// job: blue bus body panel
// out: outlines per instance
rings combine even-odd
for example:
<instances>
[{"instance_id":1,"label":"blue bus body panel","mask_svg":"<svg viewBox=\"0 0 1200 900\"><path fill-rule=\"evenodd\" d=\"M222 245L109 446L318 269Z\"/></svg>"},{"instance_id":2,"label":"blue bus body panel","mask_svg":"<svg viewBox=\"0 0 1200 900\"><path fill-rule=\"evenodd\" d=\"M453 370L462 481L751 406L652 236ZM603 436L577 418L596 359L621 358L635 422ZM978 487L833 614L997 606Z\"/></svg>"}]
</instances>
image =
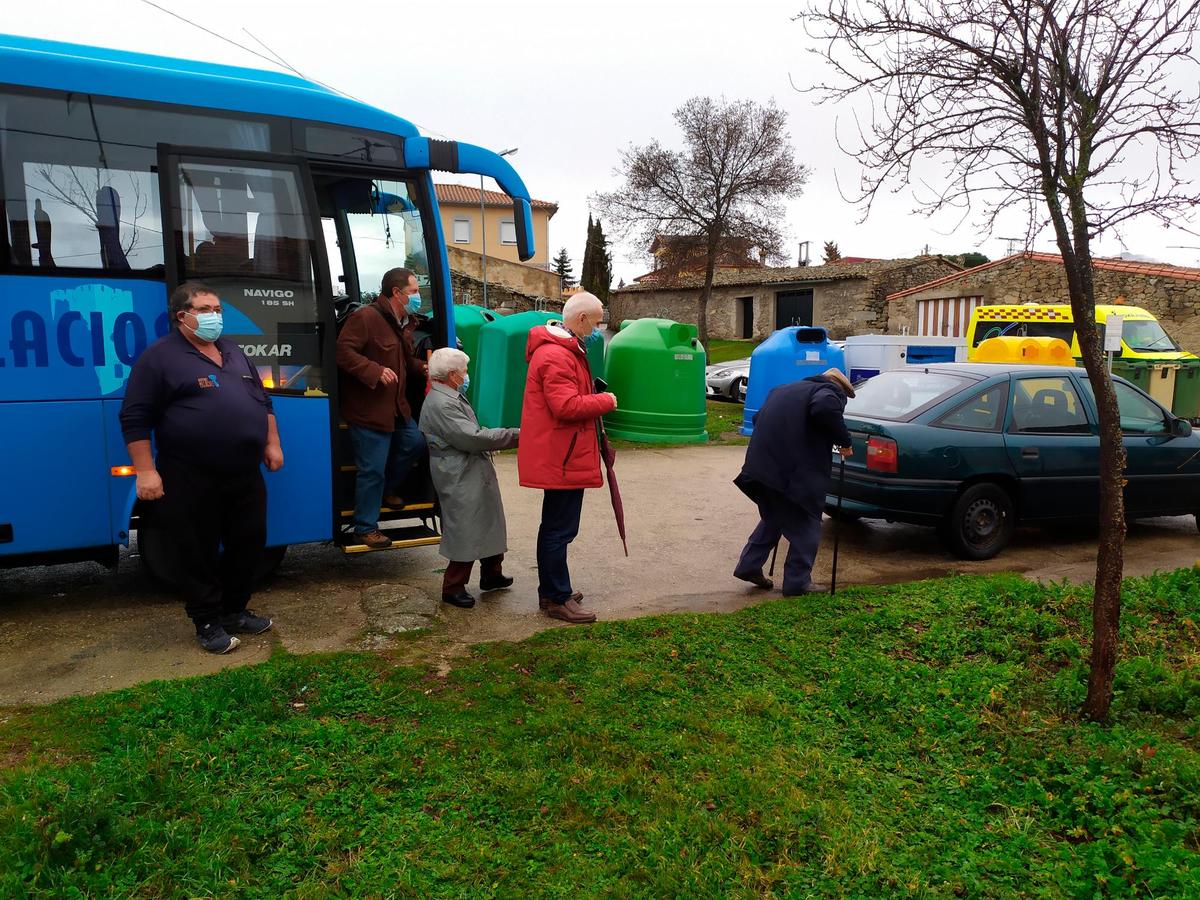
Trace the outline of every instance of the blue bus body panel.
<instances>
[{"instance_id":1,"label":"blue bus body panel","mask_svg":"<svg viewBox=\"0 0 1200 900\"><path fill-rule=\"evenodd\" d=\"M226 110L297 118L369 129L405 137L417 135L417 129L406 120L341 95L319 85L288 74L0 34L0 83Z\"/></svg>"},{"instance_id":2,"label":"blue bus body panel","mask_svg":"<svg viewBox=\"0 0 1200 900\"><path fill-rule=\"evenodd\" d=\"M136 498L136 478L129 475L111 475L112 468L132 465L120 427L119 414L122 403L120 399L101 400L105 445L105 458L102 463L108 473L109 511L109 544L128 546L130 518Z\"/></svg>"},{"instance_id":3,"label":"blue bus body panel","mask_svg":"<svg viewBox=\"0 0 1200 900\"><path fill-rule=\"evenodd\" d=\"M166 290L163 283L133 279L65 278L49 276L9 276L0 281L0 396L4 401L89 400L122 396L130 367L146 346L168 331Z\"/></svg>"},{"instance_id":4,"label":"blue bus body panel","mask_svg":"<svg viewBox=\"0 0 1200 900\"><path fill-rule=\"evenodd\" d=\"M285 463L281 471L265 474L268 496L268 541L269 546L331 540L333 519L332 502L333 498L329 400L323 397L293 397L274 395L272 400L277 420Z\"/></svg>"},{"instance_id":5,"label":"blue bus body panel","mask_svg":"<svg viewBox=\"0 0 1200 900\"><path fill-rule=\"evenodd\" d=\"M106 546L112 543L109 525L109 479L106 467L105 436L101 404L95 401L0 403L0 428L4 449L4 473L0 481L0 523L12 524L13 542L0 544L0 555L36 553L67 549Z\"/></svg>"}]
</instances>

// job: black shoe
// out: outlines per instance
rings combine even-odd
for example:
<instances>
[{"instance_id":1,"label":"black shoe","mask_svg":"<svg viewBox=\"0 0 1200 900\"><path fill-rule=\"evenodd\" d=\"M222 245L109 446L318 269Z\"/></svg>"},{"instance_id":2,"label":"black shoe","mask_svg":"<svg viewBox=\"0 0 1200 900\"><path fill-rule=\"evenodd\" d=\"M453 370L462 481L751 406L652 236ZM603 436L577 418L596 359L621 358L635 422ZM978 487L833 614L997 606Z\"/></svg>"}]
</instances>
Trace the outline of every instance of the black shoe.
<instances>
[{"instance_id":1,"label":"black shoe","mask_svg":"<svg viewBox=\"0 0 1200 900\"><path fill-rule=\"evenodd\" d=\"M490 591L511 588L515 580L511 577L501 575L493 578L481 578L479 585L481 591L486 592Z\"/></svg>"},{"instance_id":2,"label":"black shoe","mask_svg":"<svg viewBox=\"0 0 1200 900\"><path fill-rule=\"evenodd\" d=\"M829 586L816 583L811 581L798 590L794 591L784 589L784 596L797 596L811 594L829 594Z\"/></svg>"},{"instance_id":3,"label":"black shoe","mask_svg":"<svg viewBox=\"0 0 1200 900\"><path fill-rule=\"evenodd\" d=\"M220 624L212 623L197 627L197 640L203 649L213 654L223 654L231 651L239 646L240 642L237 637L232 637Z\"/></svg>"},{"instance_id":4,"label":"black shoe","mask_svg":"<svg viewBox=\"0 0 1200 900\"><path fill-rule=\"evenodd\" d=\"M222 616L220 623L224 630L231 633L260 634L270 629L273 624L273 619L256 615L252 611L247 609L239 613L227 616Z\"/></svg>"},{"instance_id":5,"label":"black shoe","mask_svg":"<svg viewBox=\"0 0 1200 900\"><path fill-rule=\"evenodd\" d=\"M459 608L471 608L475 606L476 602L475 598L465 590L451 596L443 594L442 601Z\"/></svg>"},{"instance_id":6,"label":"black shoe","mask_svg":"<svg viewBox=\"0 0 1200 900\"><path fill-rule=\"evenodd\" d=\"M745 574L734 573L734 577L749 583L759 588L766 590L770 590L774 588L774 582L765 576L760 572L757 573Z\"/></svg>"}]
</instances>

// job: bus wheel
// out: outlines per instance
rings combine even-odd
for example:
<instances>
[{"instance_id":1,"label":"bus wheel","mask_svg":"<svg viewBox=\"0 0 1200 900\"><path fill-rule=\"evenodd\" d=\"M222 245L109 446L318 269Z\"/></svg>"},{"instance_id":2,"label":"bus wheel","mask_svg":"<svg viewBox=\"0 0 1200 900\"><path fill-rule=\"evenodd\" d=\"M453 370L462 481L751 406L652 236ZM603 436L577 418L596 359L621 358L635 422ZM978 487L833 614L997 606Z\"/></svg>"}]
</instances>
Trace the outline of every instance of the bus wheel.
<instances>
[{"instance_id":1,"label":"bus wheel","mask_svg":"<svg viewBox=\"0 0 1200 900\"><path fill-rule=\"evenodd\" d=\"M267 546L263 551L255 571L255 583L258 587L269 580L275 573L285 557L289 545Z\"/></svg>"},{"instance_id":2,"label":"bus wheel","mask_svg":"<svg viewBox=\"0 0 1200 900\"><path fill-rule=\"evenodd\" d=\"M172 543L162 529L142 527L137 530L138 548L143 568L154 583L160 587L170 589L177 588L179 581L179 562ZM257 587L272 577L285 557L289 545L265 547L255 568L254 582Z\"/></svg>"},{"instance_id":3,"label":"bus wheel","mask_svg":"<svg viewBox=\"0 0 1200 900\"><path fill-rule=\"evenodd\" d=\"M162 588L175 588L178 583L179 562L174 545L165 530L143 524L137 530L137 545L142 567L153 583Z\"/></svg>"}]
</instances>

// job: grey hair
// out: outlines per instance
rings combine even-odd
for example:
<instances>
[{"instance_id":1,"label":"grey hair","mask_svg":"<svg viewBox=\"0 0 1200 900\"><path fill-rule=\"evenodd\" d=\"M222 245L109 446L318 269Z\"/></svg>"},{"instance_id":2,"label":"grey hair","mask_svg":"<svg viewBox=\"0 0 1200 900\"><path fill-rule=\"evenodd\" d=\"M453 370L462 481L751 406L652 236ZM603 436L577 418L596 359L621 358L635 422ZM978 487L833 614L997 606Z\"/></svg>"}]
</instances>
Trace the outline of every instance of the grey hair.
<instances>
[{"instance_id":1,"label":"grey hair","mask_svg":"<svg viewBox=\"0 0 1200 900\"><path fill-rule=\"evenodd\" d=\"M597 297L589 292L581 291L571 296L563 306L562 318L565 323L582 314L591 314L598 311L602 311L603 307L602 301Z\"/></svg>"},{"instance_id":2,"label":"grey hair","mask_svg":"<svg viewBox=\"0 0 1200 900\"><path fill-rule=\"evenodd\" d=\"M469 356L464 352L454 348L445 347L434 350L428 362L429 375L433 380L445 382L452 372L468 370Z\"/></svg>"}]
</instances>

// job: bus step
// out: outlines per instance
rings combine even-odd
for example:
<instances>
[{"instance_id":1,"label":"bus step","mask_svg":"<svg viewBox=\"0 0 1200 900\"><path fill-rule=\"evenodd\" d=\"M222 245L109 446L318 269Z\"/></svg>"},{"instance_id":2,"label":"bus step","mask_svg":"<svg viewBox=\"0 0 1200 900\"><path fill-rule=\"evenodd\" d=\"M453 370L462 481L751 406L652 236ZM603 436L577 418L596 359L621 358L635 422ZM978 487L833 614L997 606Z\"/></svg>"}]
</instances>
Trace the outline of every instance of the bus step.
<instances>
[{"instance_id":1,"label":"bus step","mask_svg":"<svg viewBox=\"0 0 1200 900\"><path fill-rule=\"evenodd\" d=\"M379 529L393 541L390 549L400 549L440 544L441 536L431 528L422 525L397 528L383 528ZM342 546L344 553L351 554L370 552L375 552L365 544L357 543L347 543ZM346 534L343 539L353 542L355 538L353 534Z\"/></svg>"},{"instance_id":2,"label":"bus step","mask_svg":"<svg viewBox=\"0 0 1200 900\"><path fill-rule=\"evenodd\" d=\"M406 517L413 513L428 512L434 510L434 503L430 502L423 502L419 503L411 503L399 508L395 508L384 506L380 508L381 515L386 514L396 514L402 517ZM341 510L339 515L343 518L351 518L354 512L351 508L350 510Z\"/></svg>"}]
</instances>

